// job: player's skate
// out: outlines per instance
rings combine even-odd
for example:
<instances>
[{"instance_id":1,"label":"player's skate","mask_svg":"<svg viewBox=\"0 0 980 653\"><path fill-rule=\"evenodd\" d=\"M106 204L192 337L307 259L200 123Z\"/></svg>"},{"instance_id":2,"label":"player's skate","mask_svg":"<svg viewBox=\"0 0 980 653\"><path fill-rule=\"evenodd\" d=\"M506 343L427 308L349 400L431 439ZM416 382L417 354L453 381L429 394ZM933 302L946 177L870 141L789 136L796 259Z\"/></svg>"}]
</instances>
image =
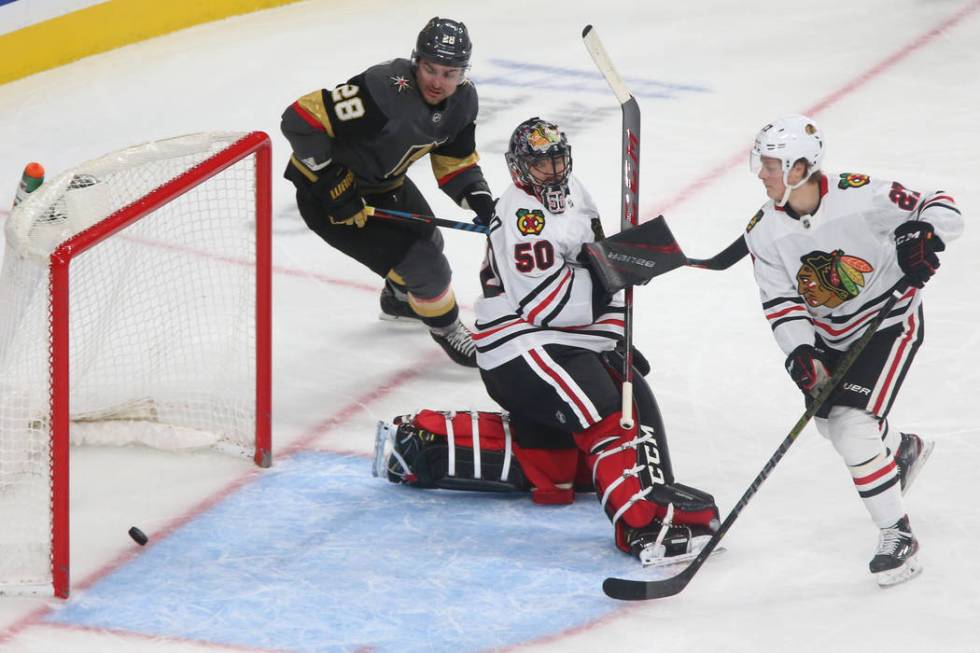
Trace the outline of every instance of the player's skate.
<instances>
[{"instance_id":1,"label":"player's skate","mask_svg":"<svg viewBox=\"0 0 980 653\"><path fill-rule=\"evenodd\" d=\"M470 367L477 367L476 356L476 346L472 339L471 332L458 320L445 329L431 329L430 332L433 339L438 343L454 362L460 365Z\"/></svg>"},{"instance_id":2,"label":"player's skate","mask_svg":"<svg viewBox=\"0 0 980 653\"><path fill-rule=\"evenodd\" d=\"M875 576L880 587L887 587L901 583L911 579L920 574L922 569L917 560L917 554L919 546L911 530L908 517L905 516L893 525L880 530L878 547L875 554L869 565L870 570Z\"/></svg>"},{"instance_id":3,"label":"player's skate","mask_svg":"<svg viewBox=\"0 0 980 653\"><path fill-rule=\"evenodd\" d=\"M908 491L917 475L928 459L935 445L934 441L926 441L916 434L910 433L901 433L901 445L895 455L895 461L898 467L902 495Z\"/></svg>"},{"instance_id":4,"label":"player's skate","mask_svg":"<svg viewBox=\"0 0 980 653\"><path fill-rule=\"evenodd\" d=\"M658 567L688 562L698 555L713 534L709 527L701 525L673 524L672 520L674 511L673 504L668 504L667 513L663 521L658 519L646 527L635 529L627 529L626 537L632 553L638 558L644 567ZM720 552L725 549L718 547L714 552Z\"/></svg>"},{"instance_id":5,"label":"player's skate","mask_svg":"<svg viewBox=\"0 0 980 653\"><path fill-rule=\"evenodd\" d=\"M413 321L417 322L421 319L414 311L408 301L407 294L398 289L390 282L386 280L379 298L380 308L379 319L391 321Z\"/></svg>"}]
</instances>

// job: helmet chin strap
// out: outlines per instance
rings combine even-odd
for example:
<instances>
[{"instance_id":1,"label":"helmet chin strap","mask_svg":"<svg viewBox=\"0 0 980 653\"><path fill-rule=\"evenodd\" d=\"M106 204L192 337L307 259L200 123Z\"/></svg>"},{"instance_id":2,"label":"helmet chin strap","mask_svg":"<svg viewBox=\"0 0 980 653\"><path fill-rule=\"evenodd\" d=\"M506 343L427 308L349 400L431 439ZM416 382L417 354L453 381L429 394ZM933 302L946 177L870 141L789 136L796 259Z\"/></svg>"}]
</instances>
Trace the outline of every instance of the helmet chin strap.
<instances>
[{"instance_id":1,"label":"helmet chin strap","mask_svg":"<svg viewBox=\"0 0 980 653\"><path fill-rule=\"evenodd\" d=\"M781 208L785 206L789 199L792 191L804 185L817 170L813 170L803 179L794 185L790 185L788 182L788 177L789 171L784 172L783 178L785 190L780 201L776 202L776 206Z\"/></svg>"}]
</instances>

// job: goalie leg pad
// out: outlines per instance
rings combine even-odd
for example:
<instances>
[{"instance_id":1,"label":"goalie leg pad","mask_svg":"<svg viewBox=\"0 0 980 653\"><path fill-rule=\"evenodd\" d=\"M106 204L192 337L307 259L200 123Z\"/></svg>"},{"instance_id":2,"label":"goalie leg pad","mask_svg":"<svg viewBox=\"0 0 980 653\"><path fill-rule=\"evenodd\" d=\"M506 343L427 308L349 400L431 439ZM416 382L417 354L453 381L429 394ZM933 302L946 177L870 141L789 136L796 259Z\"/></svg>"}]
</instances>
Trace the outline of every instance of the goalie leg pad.
<instances>
[{"instance_id":1,"label":"goalie leg pad","mask_svg":"<svg viewBox=\"0 0 980 653\"><path fill-rule=\"evenodd\" d=\"M408 484L418 487L486 491L524 491L530 488L526 476L515 459L509 425L499 413L481 412L466 413L444 412L426 410L412 416L404 416L395 420L396 430L386 460L387 477L389 481Z\"/></svg>"},{"instance_id":2,"label":"goalie leg pad","mask_svg":"<svg viewBox=\"0 0 980 653\"><path fill-rule=\"evenodd\" d=\"M663 514L663 508L647 499L655 484L664 482L662 470L653 463L659 461L659 454L647 447L649 440L643 436L638 436L638 429L624 430L619 426L620 412L614 412L585 431L575 434L576 443L586 456L586 460L592 470L592 480L599 500L607 515L615 525L621 520L634 527L642 526Z\"/></svg>"},{"instance_id":3,"label":"goalie leg pad","mask_svg":"<svg viewBox=\"0 0 980 653\"><path fill-rule=\"evenodd\" d=\"M376 445L376 475L385 474L390 482L410 484L417 487L483 491L530 491L533 502L541 504L565 504L574 501L573 485L579 461L578 451L574 449L545 449L521 447L512 436L510 423L506 414L490 412L444 412L424 410L415 415L398 418L395 425L379 424L379 439Z\"/></svg>"},{"instance_id":4,"label":"goalie leg pad","mask_svg":"<svg viewBox=\"0 0 980 653\"><path fill-rule=\"evenodd\" d=\"M586 458L593 470L593 480L599 500L615 529L617 547L626 552L632 552L637 533L652 533L654 541L663 528L665 520L686 532L685 543L692 539L694 529L700 534L709 532L718 525L718 510L712 497L707 493L675 482L664 473L661 457L652 428L642 428L625 431L619 426L620 415L617 411L586 431L575 435L576 442L586 453Z\"/></svg>"}]
</instances>

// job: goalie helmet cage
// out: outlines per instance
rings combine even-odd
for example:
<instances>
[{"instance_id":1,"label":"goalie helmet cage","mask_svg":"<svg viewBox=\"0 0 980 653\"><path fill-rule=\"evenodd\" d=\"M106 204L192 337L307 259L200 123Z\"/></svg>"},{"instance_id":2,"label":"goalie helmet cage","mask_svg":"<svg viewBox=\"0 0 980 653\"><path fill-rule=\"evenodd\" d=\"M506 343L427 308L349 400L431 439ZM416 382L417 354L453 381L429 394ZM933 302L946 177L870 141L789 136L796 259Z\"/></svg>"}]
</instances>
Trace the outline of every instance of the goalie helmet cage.
<instances>
[{"instance_id":1,"label":"goalie helmet cage","mask_svg":"<svg viewBox=\"0 0 980 653\"><path fill-rule=\"evenodd\" d=\"M7 219L0 304L0 594L69 593L69 443L84 440L101 444L142 443L161 448L209 446L242 454L264 468L271 463L271 144L265 132L195 134L128 148L75 167L33 192Z\"/></svg>"}]
</instances>

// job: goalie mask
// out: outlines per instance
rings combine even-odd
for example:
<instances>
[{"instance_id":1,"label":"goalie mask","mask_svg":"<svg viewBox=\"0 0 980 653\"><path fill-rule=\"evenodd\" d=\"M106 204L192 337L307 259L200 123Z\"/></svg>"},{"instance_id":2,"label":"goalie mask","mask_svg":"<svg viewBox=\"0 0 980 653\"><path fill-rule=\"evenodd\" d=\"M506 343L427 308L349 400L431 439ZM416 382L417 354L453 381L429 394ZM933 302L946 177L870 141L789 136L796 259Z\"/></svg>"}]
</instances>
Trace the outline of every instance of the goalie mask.
<instances>
[{"instance_id":1,"label":"goalie mask","mask_svg":"<svg viewBox=\"0 0 980 653\"><path fill-rule=\"evenodd\" d=\"M777 120L765 126L757 135L750 156L750 168L754 174L758 174L762 167L762 157L780 160L783 173L783 182L786 188L783 198L777 205L782 207L787 202L791 191L801 186L820 169L824 153L824 145L822 132L813 120L803 115L791 115ZM794 164L801 159L805 160L808 165L807 175L797 184L789 185L788 176Z\"/></svg>"},{"instance_id":2,"label":"goalie mask","mask_svg":"<svg viewBox=\"0 0 980 653\"><path fill-rule=\"evenodd\" d=\"M522 189L535 197L553 214L563 213L566 208L568 189L568 178L572 168L571 148L564 133L554 124L536 117L522 122L512 134L505 158L515 184Z\"/></svg>"}]
</instances>

